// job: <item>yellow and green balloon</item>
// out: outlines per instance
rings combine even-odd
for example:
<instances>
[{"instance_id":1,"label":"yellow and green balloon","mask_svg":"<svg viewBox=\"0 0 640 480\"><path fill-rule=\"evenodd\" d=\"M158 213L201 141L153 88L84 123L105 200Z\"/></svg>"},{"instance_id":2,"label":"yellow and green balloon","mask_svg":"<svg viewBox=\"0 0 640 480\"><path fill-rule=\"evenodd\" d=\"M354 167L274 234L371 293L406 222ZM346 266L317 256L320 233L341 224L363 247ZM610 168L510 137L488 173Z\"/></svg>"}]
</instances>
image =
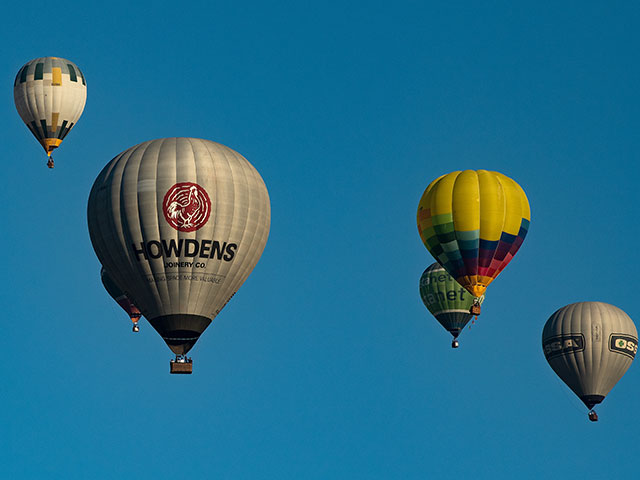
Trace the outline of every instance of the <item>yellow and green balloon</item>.
<instances>
[{"instance_id":1,"label":"yellow and green balloon","mask_svg":"<svg viewBox=\"0 0 640 480\"><path fill-rule=\"evenodd\" d=\"M453 172L439 177L428 185L420 201L417 214L418 229L424 245L443 268L463 287L475 297L481 297L488 286L509 263L520 247L529 229L530 207L523 189L512 179L500 173L483 170L467 170Z\"/></svg>"}]
</instances>

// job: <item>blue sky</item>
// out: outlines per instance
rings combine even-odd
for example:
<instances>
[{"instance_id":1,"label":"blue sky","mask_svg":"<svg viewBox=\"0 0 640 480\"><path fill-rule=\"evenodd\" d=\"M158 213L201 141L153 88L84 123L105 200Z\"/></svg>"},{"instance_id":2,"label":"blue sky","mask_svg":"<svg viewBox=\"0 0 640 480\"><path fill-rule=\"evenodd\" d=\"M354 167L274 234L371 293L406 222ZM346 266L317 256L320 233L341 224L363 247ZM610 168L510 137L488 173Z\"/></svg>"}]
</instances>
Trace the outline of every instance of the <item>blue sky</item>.
<instances>
[{"instance_id":1,"label":"blue sky","mask_svg":"<svg viewBox=\"0 0 640 480\"><path fill-rule=\"evenodd\" d=\"M638 172L640 9L635 3L583 2L452 2L192 3L111 2L102 6L72 1L61 5L42 2L14 3L5 8L0 32L5 93L0 102L3 129L2 248L6 252L0 294L3 310L0 461L5 479L207 478L244 479L540 478L561 473L564 478L605 478L615 471L632 472L637 469L640 373L634 364L600 407L597 425L587 421L585 408L549 369L540 348L543 323L557 308L576 301L597 300L618 305L638 323ZM85 222L89 189L102 167L118 153L142 141L169 136L200 137L220 142L243 154L262 174L272 199L272 227L266 249L253 274L193 348L194 375L169 376L170 351L146 321L135 336L125 315L104 291ZM518 255L490 287L479 322L461 335L461 349L451 350L449 334L427 313L418 296L418 278L432 260L420 240L415 223L417 204L427 183L443 173L466 168L497 170L517 180L527 192L532 209L531 229ZM57 168L48 171L41 149L16 114L11 91L16 71L30 59L51 54L73 60L87 77L88 99L84 114L55 156Z\"/></svg>"}]
</instances>

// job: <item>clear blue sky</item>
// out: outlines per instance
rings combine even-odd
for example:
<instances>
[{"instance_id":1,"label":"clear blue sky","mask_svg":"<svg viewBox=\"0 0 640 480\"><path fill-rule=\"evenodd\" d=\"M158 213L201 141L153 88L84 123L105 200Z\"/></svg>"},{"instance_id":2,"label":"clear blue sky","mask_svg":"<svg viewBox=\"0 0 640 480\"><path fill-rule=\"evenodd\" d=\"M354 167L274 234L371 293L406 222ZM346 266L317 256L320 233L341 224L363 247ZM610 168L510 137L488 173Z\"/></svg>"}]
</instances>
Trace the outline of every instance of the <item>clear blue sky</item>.
<instances>
[{"instance_id":1,"label":"clear blue sky","mask_svg":"<svg viewBox=\"0 0 640 480\"><path fill-rule=\"evenodd\" d=\"M638 229L640 7L634 2L349 2L188 2L111 2L103 4L72 2L13 2L4 8L0 31L4 93L0 98L3 137L1 249L5 252L1 281L3 360L0 393L0 477L15 479L306 479L543 478L604 478L637 471L640 381L640 367L634 364L601 406L598 424L588 422L585 408L553 374L540 350L543 323L558 308L574 301L597 300L621 306L640 326ZM264 255L249 279L192 350L193 376L168 375L170 351L145 320L139 334L132 334L129 320L103 289L86 227L86 202L97 172L116 154L140 142L166 136L192 136L218 141L242 153L263 175L272 200L272 229ZM521 183L533 207L530 232L516 258L490 287L479 322L461 335L461 349L451 350L449 334L427 313L418 296L418 278L432 260L420 241L414 216L425 185L441 174L465 168L499 170ZM68 58L81 68L87 78L88 98L84 114L55 156L56 169L47 170L43 153L14 110L12 84L19 67L32 58L50 55Z\"/></svg>"}]
</instances>

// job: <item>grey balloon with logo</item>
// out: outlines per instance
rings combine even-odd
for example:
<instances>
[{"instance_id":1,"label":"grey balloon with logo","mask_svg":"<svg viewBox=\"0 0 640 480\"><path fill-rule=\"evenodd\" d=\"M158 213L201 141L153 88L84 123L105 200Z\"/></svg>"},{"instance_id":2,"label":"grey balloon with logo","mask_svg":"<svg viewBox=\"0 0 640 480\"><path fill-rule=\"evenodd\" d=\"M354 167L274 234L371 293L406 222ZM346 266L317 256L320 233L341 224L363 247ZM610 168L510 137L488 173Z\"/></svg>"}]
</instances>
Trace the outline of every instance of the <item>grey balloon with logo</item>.
<instances>
[{"instance_id":1,"label":"grey balloon with logo","mask_svg":"<svg viewBox=\"0 0 640 480\"><path fill-rule=\"evenodd\" d=\"M136 302L137 306L177 356L184 356L247 278L257 263L266 245L270 226L270 202L266 186L258 171L242 156L226 146L207 140L192 138L164 138L141 143L121 153L106 165L95 181L88 200L88 222L90 237L97 256L113 278Z\"/></svg>"},{"instance_id":2,"label":"grey balloon with logo","mask_svg":"<svg viewBox=\"0 0 640 480\"><path fill-rule=\"evenodd\" d=\"M622 310L616 306L601 302L579 302L560 308L549 318L544 327L542 335L542 344L545 357L554 371L584 403L590 409L589 418L593 421L597 420L597 415L592 408L601 402L621 378L630 366L636 354L638 346L638 337L636 328L630 317Z\"/></svg>"}]
</instances>

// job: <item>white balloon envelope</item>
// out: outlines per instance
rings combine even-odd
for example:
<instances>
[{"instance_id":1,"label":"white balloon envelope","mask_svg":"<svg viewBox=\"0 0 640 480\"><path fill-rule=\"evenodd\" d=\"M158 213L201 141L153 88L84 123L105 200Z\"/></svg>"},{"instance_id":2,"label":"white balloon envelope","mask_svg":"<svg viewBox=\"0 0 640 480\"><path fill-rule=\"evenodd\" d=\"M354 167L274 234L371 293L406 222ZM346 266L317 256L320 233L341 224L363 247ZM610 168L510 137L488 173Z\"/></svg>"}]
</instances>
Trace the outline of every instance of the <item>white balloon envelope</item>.
<instances>
[{"instance_id":1,"label":"white balloon envelope","mask_svg":"<svg viewBox=\"0 0 640 480\"><path fill-rule=\"evenodd\" d=\"M50 157L54 149L58 147L80 118L86 102L87 90L85 78L79 68L72 62L63 58L55 57L40 57L27 62L19 71L14 82L14 99L16 108L23 121ZM49 158L48 166L53 169L53 161Z\"/></svg>"},{"instance_id":2,"label":"white balloon envelope","mask_svg":"<svg viewBox=\"0 0 640 480\"><path fill-rule=\"evenodd\" d=\"M638 348L638 338L636 328L630 317L618 307L602 302L579 302L560 308L549 318L544 327L542 335L542 346L545 357L554 371L584 403L590 409L602 402L606 396L620 379L632 363ZM597 419L597 415L591 411L590 418Z\"/></svg>"},{"instance_id":3,"label":"white balloon envelope","mask_svg":"<svg viewBox=\"0 0 640 480\"><path fill-rule=\"evenodd\" d=\"M88 202L88 227L93 247L101 263L177 356L186 354L211 322L244 282L259 260L267 241L270 224L270 204L267 189L259 173L244 157L227 147L211 141L192 138L167 138L144 142L121 153L105 166L93 185Z\"/></svg>"}]
</instances>

